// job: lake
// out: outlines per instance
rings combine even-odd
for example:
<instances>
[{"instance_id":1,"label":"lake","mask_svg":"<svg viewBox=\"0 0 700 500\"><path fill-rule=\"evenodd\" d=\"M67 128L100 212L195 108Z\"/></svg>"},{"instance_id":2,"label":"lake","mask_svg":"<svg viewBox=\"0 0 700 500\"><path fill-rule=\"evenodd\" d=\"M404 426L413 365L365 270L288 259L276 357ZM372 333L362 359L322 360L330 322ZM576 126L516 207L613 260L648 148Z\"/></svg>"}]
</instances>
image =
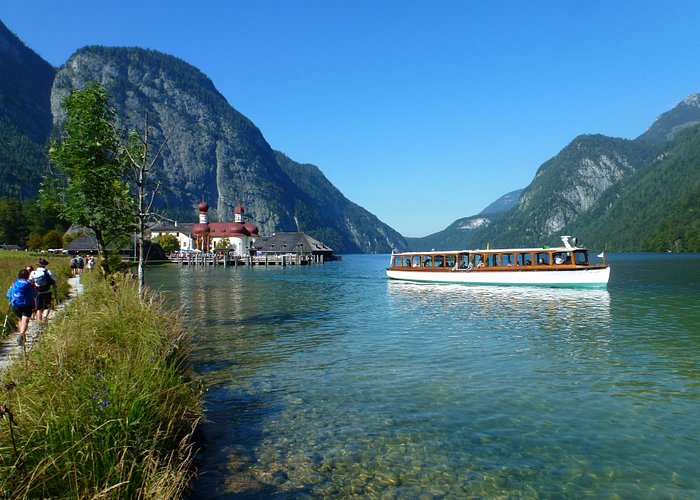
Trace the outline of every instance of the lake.
<instances>
[{"instance_id":1,"label":"lake","mask_svg":"<svg viewBox=\"0 0 700 500\"><path fill-rule=\"evenodd\" d=\"M700 255L617 254L607 257L613 273L607 290L419 284L388 281L383 273L390 256L348 255L341 261L306 267L232 268L149 267L146 280L183 311L194 332L192 360L198 378L206 384L206 447L199 460L200 477L195 481L193 498L299 497L446 498L512 496L557 498L580 497L698 497L700 485Z\"/></svg>"}]
</instances>

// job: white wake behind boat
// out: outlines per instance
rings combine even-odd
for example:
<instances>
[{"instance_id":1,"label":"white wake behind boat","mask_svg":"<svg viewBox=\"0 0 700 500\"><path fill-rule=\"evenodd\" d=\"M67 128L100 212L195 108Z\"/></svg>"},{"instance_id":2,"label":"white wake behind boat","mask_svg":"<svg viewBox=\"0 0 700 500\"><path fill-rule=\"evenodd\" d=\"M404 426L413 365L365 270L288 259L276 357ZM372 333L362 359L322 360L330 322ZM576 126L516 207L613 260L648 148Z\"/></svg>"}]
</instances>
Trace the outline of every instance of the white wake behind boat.
<instances>
[{"instance_id":1,"label":"white wake behind boat","mask_svg":"<svg viewBox=\"0 0 700 500\"><path fill-rule=\"evenodd\" d=\"M520 248L392 253L390 267L386 268L387 277L392 279L428 282L503 285L585 286L592 287L606 287L610 274L610 267L606 265L604 253L600 255L603 260L602 265L589 262L588 249L576 246L576 239L573 245L569 242L570 236L562 236L563 246L548 248Z\"/></svg>"}]
</instances>

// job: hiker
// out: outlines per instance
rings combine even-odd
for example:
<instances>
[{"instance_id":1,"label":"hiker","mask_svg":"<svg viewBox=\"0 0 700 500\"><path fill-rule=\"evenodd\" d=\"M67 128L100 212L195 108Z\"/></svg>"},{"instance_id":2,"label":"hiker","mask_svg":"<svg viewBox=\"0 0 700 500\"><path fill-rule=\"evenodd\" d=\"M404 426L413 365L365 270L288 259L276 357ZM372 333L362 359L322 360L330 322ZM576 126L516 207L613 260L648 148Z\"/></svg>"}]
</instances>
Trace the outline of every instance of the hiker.
<instances>
[{"instance_id":1,"label":"hiker","mask_svg":"<svg viewBox=\"0 0 700 500\"><path fill-rule=\"evenodd\" d=\"M55 287L56 281L53 273L45 268L50 263L41 257L38 262L39 266L29 277L30 281L33 283L37 293L36 301L37 319L44 322L48 317L52 297L51 286Z\"/></svg>"},{"instance_id":2,"label":"hiker","mask_svg":"<svg viewBox=\"0 0 700 500\"><path fill-rule=\"evenodd\" d=\"M24 345L26 338L26 333L30 318L34 310L34 301L37 293L29 279L29 271L26 269L21 269L16 280L6 294L9 300L15 314L19 318L18 329L18 336L17 341L18 345Z\"/></svg>"},{"instance_id":3,"label":"hiker","mask_svg":"<svg viewBox=\"0 0 700 500\"><path fill-rule=\"evenodd\" d=\"M95 260L93 256L91 256L88 258L87 267L90 272L94 271L93 270L95 265Z\"/></svg>"},{"instance_id":4,"label":"hiker","mask_svg":"<svg viewBox=\"0 0 700 500\"><path fill-rule=\"evenodd\" d=\"M84 266L84 260L82 256L78 254L77 257L77 272L78 276L83 274Z\"/></svg>"},{"instance_id":5,"label":"hiker","mask_svg":"<svg viewBox=\"0 0 700 500\"><path fill-rule=\"evenodd\" d=\"M77 273L78 262L76 257L72 257L74 258L71 258L70 263L71 276L75 277Z\"/></svg>"}]
</instances>

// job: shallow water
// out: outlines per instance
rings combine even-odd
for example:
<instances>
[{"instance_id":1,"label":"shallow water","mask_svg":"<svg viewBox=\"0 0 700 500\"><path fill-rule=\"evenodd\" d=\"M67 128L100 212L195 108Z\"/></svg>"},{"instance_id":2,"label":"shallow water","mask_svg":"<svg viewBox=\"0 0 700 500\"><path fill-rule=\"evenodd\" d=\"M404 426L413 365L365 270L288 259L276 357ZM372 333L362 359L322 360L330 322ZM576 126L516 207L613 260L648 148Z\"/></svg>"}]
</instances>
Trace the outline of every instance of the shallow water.
<instances>
[{"instance_id":1,"label":"shallow water","mask_svg":"<svg viewBox=\"0 0 700 500\"><path fill-rule=\"evenodd\" d=\"M607 290L415 284L387 281L383 273L389 257L352 255L323 266L243 269L168 267L148 270L148 283L164 291L195 325L193 364L208 388L205 433L207 443L193 497L402 497L535 496L551 498L578 497L696 497L700 486L700 255L612 255L612 278Z\"/></svg>"}]
</instances>

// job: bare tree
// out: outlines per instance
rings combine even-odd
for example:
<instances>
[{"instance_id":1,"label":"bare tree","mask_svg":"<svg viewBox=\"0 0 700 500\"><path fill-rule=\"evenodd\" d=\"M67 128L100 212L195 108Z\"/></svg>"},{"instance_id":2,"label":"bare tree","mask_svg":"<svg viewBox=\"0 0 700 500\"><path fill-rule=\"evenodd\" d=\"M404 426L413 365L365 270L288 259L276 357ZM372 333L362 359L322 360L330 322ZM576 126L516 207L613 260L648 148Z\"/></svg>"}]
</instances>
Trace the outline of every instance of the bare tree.
<instances>
[{"instance_id":1,"label":"bare tree","mask_svg":"<svg viewBox=\"0 0 700 500\"><path fill-rule=\"evenodd\" d=\"M128 142L123 151L131 167L132 173L132 180L136 188L136 214L138 250L138 276L139 296L143 301L145 282L145 234L146 224L156 215L152 211L154 199L160 185L159 180L149 192L149 175L170 137L172 129L163 140L153 158L149 160L150 132L148 112L144 112L144 126L142 135L135 130L130 133Z\"/></svg>"}]
</instances>

